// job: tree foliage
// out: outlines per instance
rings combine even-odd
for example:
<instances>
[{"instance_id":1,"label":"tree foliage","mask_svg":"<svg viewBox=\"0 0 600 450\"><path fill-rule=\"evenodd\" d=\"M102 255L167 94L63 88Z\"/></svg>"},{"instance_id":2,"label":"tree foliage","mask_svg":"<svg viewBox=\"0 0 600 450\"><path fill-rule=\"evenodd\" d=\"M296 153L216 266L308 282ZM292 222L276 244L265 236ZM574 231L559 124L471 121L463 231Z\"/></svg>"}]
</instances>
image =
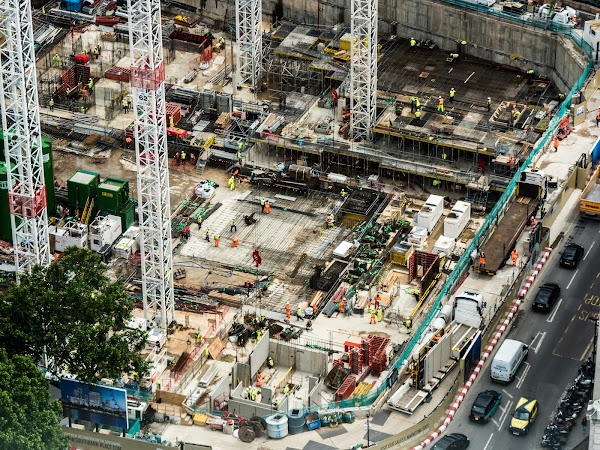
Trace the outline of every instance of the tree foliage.
<instances>
[{"instance_id":1,"label":"tree foliage","mask_svg":"<svg viewBox=\"0 0 600 450\"><path fill-rule=\"evenodd\" d=\"M0 296L0 341L11 355L30 355L34 361L41 361L45 351L50 373L59 374L64 370L79 377L82 381L93 381L102 377L115 378L121 376L123 372L145 374L148 368L140 354L146 343L146 333L139 330L126 329L135 302L126 295L122 281L112 281L103 274L104 267L98 255L86 249L71 247L65 251L64 256L45 267L35 266L30 274L21 276L19 285L13 284L6 295Z\"/></svg>"},{"instance_id":2,"label":"tree foliage","mask_svg":"<svg viewBox=\"0 0 600 450\"><path fill-rule=\"evenodd\" d=\"M58 449L62 450L68 448L68 437L63 434L59 422L60 404L56 401L50 402L50 395L48 382L37 368L30 357L18 355L9 356L5 349L0 348L0 448L15 450L51 450Z\"/></svg>"}]
</instances>

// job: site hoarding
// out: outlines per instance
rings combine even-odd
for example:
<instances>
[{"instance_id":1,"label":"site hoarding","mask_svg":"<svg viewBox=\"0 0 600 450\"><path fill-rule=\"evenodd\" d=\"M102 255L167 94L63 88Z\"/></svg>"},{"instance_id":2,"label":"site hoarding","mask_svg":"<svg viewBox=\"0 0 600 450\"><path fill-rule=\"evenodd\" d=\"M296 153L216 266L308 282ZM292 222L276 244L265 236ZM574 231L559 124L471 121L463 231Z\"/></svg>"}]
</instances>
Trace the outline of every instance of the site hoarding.
<instances>
[{"instance_id":1,"label":"site hoarding","mask_svg":"<svg viewBox=\"0 0 600 450\"><path fill-rule=\"evenodd\" d=\"M76 380L66 379L62 378L60 382L61 394L61 399L63 406L63 412L64 416L74 419L86 421L101 425L124 429L128 429L127 397L126 390L109 386L105 386L80 382Z\"/></svg>"}]
</instances>

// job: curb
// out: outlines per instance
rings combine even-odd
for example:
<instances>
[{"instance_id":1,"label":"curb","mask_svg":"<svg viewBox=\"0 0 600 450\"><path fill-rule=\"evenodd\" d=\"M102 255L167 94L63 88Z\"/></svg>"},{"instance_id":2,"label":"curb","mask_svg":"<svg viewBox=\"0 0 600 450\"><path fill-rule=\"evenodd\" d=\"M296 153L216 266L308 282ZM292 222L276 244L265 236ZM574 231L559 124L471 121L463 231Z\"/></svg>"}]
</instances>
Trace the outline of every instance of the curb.
<instances>
[{"instance_id":1,"label":"curb","mask_svg":"<svg viewBox=\"0 0 600 450\"><path fill-rule=\"evenodd\" d=\"M550 248L546 248L543 254L537 263L534 269L521 289L518 295L519 299L523 299L527 293L533 282L537 276L539 272L547 260L552 249Z\"/></svg>"},{"instance_id":2,"label":"curb","mask_svg":"<svg viewBox=\"0 0 600 450\"><path fill-rule=\"evenodd\" d=\"M412 448L412 450L422 450L430 444L445 431L470 388L500 338L507 328L509 324L515 315L522 301L521 292L518 297L514 302L505 319L492 340L485 350L480 360L462 389L457 398L450 408L448 413L442 425L427 438L418 445ZM529 278L526 292L533 281L546 261L552 249L547 247L538 261L534 270Z\"/></svg>"}]
</instances>

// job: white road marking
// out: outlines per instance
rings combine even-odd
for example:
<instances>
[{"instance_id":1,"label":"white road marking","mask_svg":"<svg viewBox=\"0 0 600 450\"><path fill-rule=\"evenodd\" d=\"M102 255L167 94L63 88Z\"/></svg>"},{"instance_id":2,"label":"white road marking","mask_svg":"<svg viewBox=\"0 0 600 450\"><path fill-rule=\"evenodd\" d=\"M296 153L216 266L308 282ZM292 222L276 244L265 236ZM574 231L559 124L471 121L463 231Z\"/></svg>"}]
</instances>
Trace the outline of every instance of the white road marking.
<instances>
[{"instance_id":1,"label":"white road marking","mask_svg":"<svg viewBox=\"0 0 600 450\"><path fill-rule=\"evenodd\" d=\"M486 450L487 449L490 442L493 436L493 433L491 433L487 442L483 450Z\"/></svg>"},{"instance_id":2,"label":"white road marking","mask_svg":"<svg viewBox=\"0 0 600 450\"><path fill-rule=\"evenodd\" d=\"M566 289L570 289L569 288L574 280L577 274L579 269L577 269L567 286Z\"/></svg>"},{"instance_id":3,"label":"white road marking","mask_svg":"<svg viewBox=\"0 0 600 450\"><path fill-rule=\"evenodd\" d=\"M561 298L556 306L555 306L553 311L546 321L551 324L554 319L560 306L563 299Z\"/></svg>"},{"instance_id":4,"label":"white road marking","mask_svg":"<svg viewBox=\"0 0 600 450\"><path fill-rule=\"evenodd\" d=\"M595 240L591 245L583 259L584 260L586 259L593 247L595 243Z\"/></svg>"},{"instance_id":5,"label":"white road marking","mask_svg":"<svg viewBox=\"0 0 600 450\"><path fill-rule=\"evenodd\" d=\"M491 419L494 424L498 427L499 426L498 422L494 419Z\"/></svg>"},{"instance_id":6,"label":"white road marking","mask_svg":"<svg viewBox=\"0 0 600 450\"><path fill-rule=\"evenodd\" d=\"M513 402L511 401L509 401L500 417L500 422L498 425L498 430L501 430L503 426L505 420L508 415L508 411L509 411L511 407Z\"/></svg>"},{"instance_id":7,"label":"white road marking","mask_svg":"<svg viewBox=\"0 0 600 450\"><path fill-rule=\"evenodd\" d=\"M529 363L525 362L522 364L525 364L525 368L516 386L518 390L519 389L520 389L529 371L531 366Z\"/></svg>"},{"instance_id":8,"label":"white road marking","mask_svg":"<svg viewBox=\"0 0 600 450\"><path fill-rule=\"evenodd\" d=\"M538 332L532 341L529 347L533 349L534 353L538 352L542 342L545 337L546 332ZM533 348L533 344L537 339L537 345ZM539 341L538 339L539 336Z\"/></svg>"},{"instance_id":9,"label":"white road marking","mask_svg":"<svg viewBox=\"0 0 600 450\"><path fill-rule=\"evenodd\" d=\"M514 396L510 394L504 389L502 389L502 392L506 394L508 397L512 399L513 397Z\"/></svg>"}]
</instances>

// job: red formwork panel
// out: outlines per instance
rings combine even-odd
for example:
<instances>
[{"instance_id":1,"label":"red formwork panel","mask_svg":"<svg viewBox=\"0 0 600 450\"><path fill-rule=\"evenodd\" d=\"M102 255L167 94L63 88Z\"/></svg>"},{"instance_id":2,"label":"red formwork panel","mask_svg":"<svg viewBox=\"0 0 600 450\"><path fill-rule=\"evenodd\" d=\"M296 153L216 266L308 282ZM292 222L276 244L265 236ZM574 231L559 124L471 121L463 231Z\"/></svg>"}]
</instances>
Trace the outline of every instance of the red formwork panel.
<instances>
[{"instance_id":1,"label":"red formwork panel","mask_svg":"<svg viewBox=\"0 0 600 450\"><path fill-rule=\"evenodd\" d=\"M360 348L361 344L360 343L356 343L349 341L345 341L344 344L344 352L348 352L355 348Z\"/></svg>"},{"instance_id":2,"label":"red formwork panel","mask_svg":"<svg viewBox=\"0 0 600 450\"><path fill-rule=\"evenodd\" d=\"M357 375L361 373L362 371L362 364L361 355L359 349L355 348L350 352L350 362L351 372L357 374Z\"/></svg>"},{"instance_id":3,"label":"red formwork panel","mask_svg":"<svg viewBox=\"0 0 600 450\"><path fill-rule=\"evenodd\" d=\"M38 216L47 205L46 189L45 185L36 191L33 197L10 192L8 196L9 204L9 210L10 214L20 217L27 218L33 218Z\"/></svg>"},{"instance_id":4,"label":"red formwork panel","mask_svg":"<svg viewBox=\"0 0 600 450\"><path fill-rule=\"evenodd\" d=\"M104 76L108 79L111 79L117 81L124 82L128 83L130 79L130 72L131 72L130 68L126 68L117 66L114 66L106 72Z\"/></svg>"},{"instance_id":5,"label":"red formwork panel","mask_svg":"<svg viewBox=\"0 0 600 450\"><path fill-rule=\"evenodd\" d=\"M160 84L164 82L165 78L165 72L164 61L162 61L154 68L149 68L139 65L131 68L131 74L130 81L132 86L135 87L152 90L156 90Z\"/></svg>"},{"instance_id":6,"label":"red formwork panel","mask_svg":"<svg viewBox=\"0 0 600 450\"><path fill-rule=\"evenodd\" d=\"M336 401L344 400L350 397L354 391L356 387L356 377L349 375L343 382L340 386L336 392Z\"/></svg>"},{"instance_id":7,"label":"red formwork panel","mask_svg":"<svg viewBox=\"0 0 600 450\"><path fill-rule=\"evenodd\" d=\"M181 109L180 105L171 103L166 103L165 106L165 110L166 120L167 124L171 124L170 123L171 116L173 119L173 125L175 125L180 121L181 117Z\"/></svg>"},{"instance_id":8,"label":"red formwork panel","mask_svg":"<svg viewBox=\"0 0 600 450\"><path fill-rule=\"evenodd\" d=\"M363 338L361 342L361 346L363 358L362 359L363 365L368 366L370 365L371 359L371 355L369 343L370 343L370 339L368 338Z\"/></svg>"}]
</instances>

